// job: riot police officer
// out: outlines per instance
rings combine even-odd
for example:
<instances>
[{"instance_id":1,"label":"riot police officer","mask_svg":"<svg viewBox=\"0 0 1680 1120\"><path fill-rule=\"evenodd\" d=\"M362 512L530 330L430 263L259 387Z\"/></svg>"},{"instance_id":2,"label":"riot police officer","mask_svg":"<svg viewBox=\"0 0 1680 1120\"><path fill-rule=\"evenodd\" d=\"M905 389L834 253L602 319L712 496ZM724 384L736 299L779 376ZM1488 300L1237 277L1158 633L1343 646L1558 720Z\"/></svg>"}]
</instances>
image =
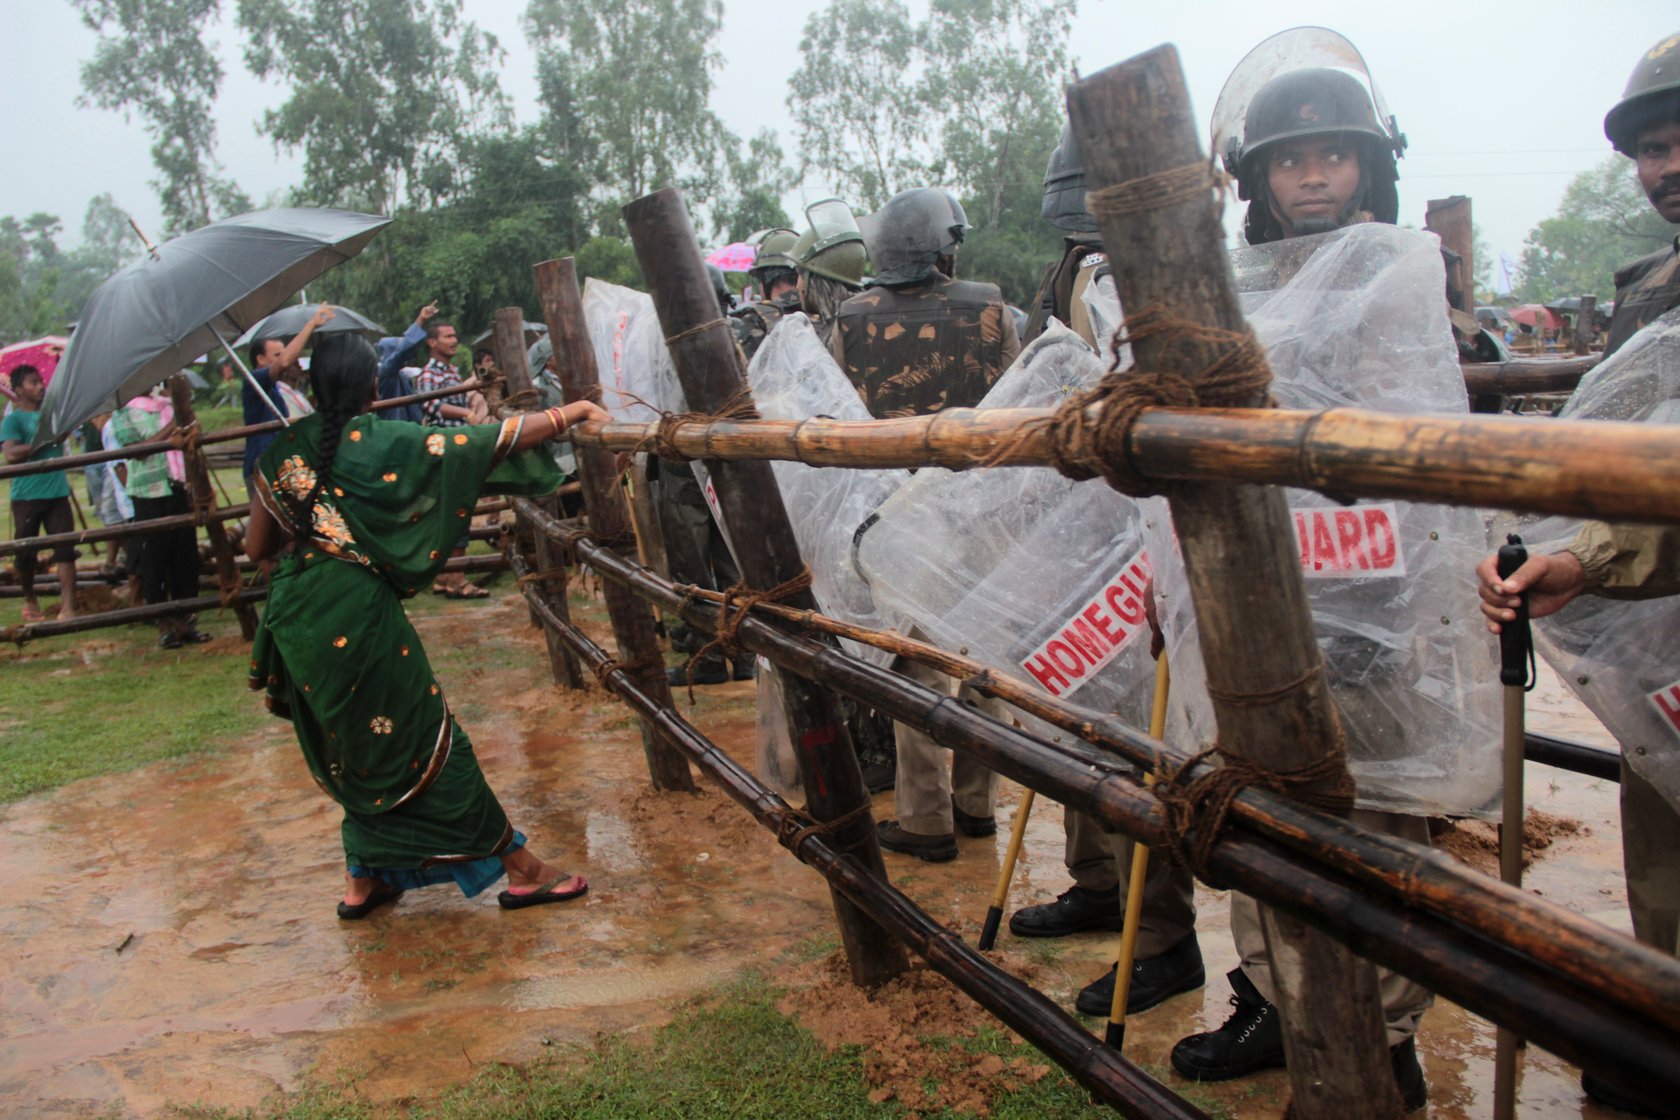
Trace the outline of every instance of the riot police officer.
<instances>
[{"instance_id":1,"label":"riot police officer","mask_svg":"<svg viewBox=\"0 0 1680 1120\"><path fill-rule=\"evenodd\" d=\"M1680 32L1663 39L1644 54L1630 76L1620 101L1605 115L1604 132L1616 151L1635 160L1636 175L1652 206L1665 221L1680 224ZM1607 357L1649 321L1680 305L1680 237L1671 244L1620 269L1615 276L1615 306L1604 350Z\"/></svg>"},{"instance_id":2,"label":"riot police officer","mask_svg":"<svg viewBox=\"0 0 1680 1120\"><path fill-rule=\"evenodd\" d=\"M830 198L811 204L806 211L812 226L800 237L792 252L798 270L798 289L801 305L823 343L831 346L840 307L849 299L861 291L869 268L869 261L861 231L850 207L840 199Z\"/></svg>"},{"instance_id":3,"label":"riot police officer","mask_svg":"<svg viewBox=\"0 0 1680 1120\"><path fill-rule=\"evenodd\" d=\"M733 313L732 324L736 339L746 359L750 361L765 338L783 316L801 309L797 283L796 260L791 253L800 236L791 229L777 228L756 235L758 247L753 266L748 273L760 298Z\"/></svg>"},{"instance_id":4,"label":"riot police officer","mask_svg":"<svg viewBox=\"0 0 1680 1120\"><path fill-rule=\"evenodd\" d=\"M1046 221L1065 232L1063 257L1048 266L1021 339L1025 345L1043 333L1050 317L1054 316L1100 352L1100 341L1095 339L1083 299L1084 290L1108 270L1095 220L1085 206L1086 185L1077 144L1070 124L1064 123L1059 143L1051 155L1045 175L1041 214Z\"/></svg>"}]
</instances>

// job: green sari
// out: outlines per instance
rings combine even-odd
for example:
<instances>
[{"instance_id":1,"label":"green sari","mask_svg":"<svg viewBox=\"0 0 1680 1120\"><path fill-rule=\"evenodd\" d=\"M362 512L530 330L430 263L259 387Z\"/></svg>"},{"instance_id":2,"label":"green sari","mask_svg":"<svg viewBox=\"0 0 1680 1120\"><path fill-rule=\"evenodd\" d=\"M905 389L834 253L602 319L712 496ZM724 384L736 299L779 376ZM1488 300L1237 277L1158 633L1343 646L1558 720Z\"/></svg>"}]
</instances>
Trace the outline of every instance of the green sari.
<instances>
[{"instance_id":1,"label":"green sari","mask_svg":"<svg viewBox=\"0 0 1680 1120\"><path fill-rule=\"evenodd\" d=\"M254 495L296 542L278 565L252 653L250 687L265 692L271 712L292 721L307 765L316 783L345 809L341 836L352 873L375 873L401 887L453 879L471 896L500 876L499 855L522 843L477 766L468 735L456 724L421 642L399 601L430 585L467 528L480 494L551 494L561 477L544 448L511 454L522 421L441 429L360 416L344 427L329 487L318 496L309 532L300 532L284 494L303 499L315 485L320 453L321 416L304 416L280 435L259 461L252 482Z\"/></svg>"}]
</instances>

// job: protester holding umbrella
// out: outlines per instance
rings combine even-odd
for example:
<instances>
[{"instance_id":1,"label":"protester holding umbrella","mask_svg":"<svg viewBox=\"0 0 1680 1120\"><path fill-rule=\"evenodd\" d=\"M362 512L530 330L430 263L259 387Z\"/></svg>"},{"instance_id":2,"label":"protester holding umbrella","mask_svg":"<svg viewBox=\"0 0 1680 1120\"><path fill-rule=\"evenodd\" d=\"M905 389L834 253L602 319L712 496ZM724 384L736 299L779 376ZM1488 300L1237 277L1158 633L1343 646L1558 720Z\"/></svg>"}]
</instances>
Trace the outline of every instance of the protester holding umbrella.
<instances>
[{"instance_id":1,"label":"protester holding umbrella","mask_svg":"<svg viewBox=\"0 0 1680 1120\"><path fill-rule=\"evenodd\" d=\"M491 424L434 429L365 415L373 397L377 359L372 345L354 335L333 335L317 344L309 375L319 411L294 423L263 456L251 481L255 498L245 546L253 560L281 557L251 660L253 689L265 690L271 710L292 720L307 763L317 783L342 806L348 886L338 914L356 920L409 889L452 880L471 898L507 872L511 882L498 901L509 910L577 898L588 890L584 878L557 870L529 852L483 778L465 732L457 725L401 602L438 576L481 493L551 494L560 481L552 457L537 447L575 423L608 419L599 405L580 402Z\"/></svg>"}]
</instances>

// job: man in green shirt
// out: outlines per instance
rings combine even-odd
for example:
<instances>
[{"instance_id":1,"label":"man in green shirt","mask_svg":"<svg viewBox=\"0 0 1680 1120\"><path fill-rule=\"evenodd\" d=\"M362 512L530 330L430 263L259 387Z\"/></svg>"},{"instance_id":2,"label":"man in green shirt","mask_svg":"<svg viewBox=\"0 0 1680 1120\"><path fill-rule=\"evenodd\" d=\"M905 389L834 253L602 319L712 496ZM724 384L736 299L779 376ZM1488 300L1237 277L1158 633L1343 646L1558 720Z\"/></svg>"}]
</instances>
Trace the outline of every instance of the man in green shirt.
<instances>
[{"instance_id":1,"label":"man in green shirt","mask_svg":"<svg viewBox=\"0 0 1680 1120\"><path fill-rule=\"evenodd\" d=\"M9 485L15 539L72 532L73 526L69 484L64 470L15 477ZM62 445L54 442L30 454L39 423L45 384L36 367L21 364L10 373L11 387L17 399L14 410L0 422L0 448L8 465L62 457ZM75 552L70 543L54 545L53 554L60 585L59 620L74 617ZM35 550L18 553L14 564L24 592L23 621L40 622L43 617L34 593Z\"/></svg>"}]
</instances>

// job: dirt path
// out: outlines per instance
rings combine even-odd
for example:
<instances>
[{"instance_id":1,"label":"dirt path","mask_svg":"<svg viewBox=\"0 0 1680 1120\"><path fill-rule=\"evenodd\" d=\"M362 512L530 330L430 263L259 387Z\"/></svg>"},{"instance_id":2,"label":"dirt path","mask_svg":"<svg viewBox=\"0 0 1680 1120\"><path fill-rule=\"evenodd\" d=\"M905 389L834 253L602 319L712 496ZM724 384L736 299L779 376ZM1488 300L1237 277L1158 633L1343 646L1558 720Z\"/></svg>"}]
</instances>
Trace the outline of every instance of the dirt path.
<instances>
[{"instance_id":1,"label":"dirt path","mask_svg":"<svg viewBox=\"0 0 1680 1120\"><path fill-rule=\"evenodd\" d=\"M495 630L524 636L528 665L462 682L443 677L459 708L468 689L493 717L464 718L492 784L536 850L591 878L589 898L572 906L504 914L490 892L471 901L443 886L416 893L365 923L340 923L331 911L341 885L337 814L308 779L284 723L216 757L83 782L0 811L0 960L0 1111L10 1116L157 1115L166 1103L241 1107L312 1080L354 1079L371 1100L398 1101L463 1081L487 1061L528 1062L553 1044L662 1023L674 1003L749 968L771 967L780 983L826 986L824 998L790 997L789 1007L823 1039L848 1040L868 1001L837 996L830 963L798 961L834 935L825 886L720 794L659 797L648 791L639 742L625 713L598 694L570 700L545 684L539 644L518 604L506 597L419 622L433 652ZM1528 881L1548 898L1626 929L1614 786L1531 767L1530 803L1580 827L1539 854ZM1491 1108L1492 1029L1444 1001L1426 1018L1420 1040L1436 1118L1486 1116ZM1131 1021L1127 1053L1159 1068L1178 1036L1223 1022L1229 991L1222 974L1234 964L1223 895L1197 888L1209 986ZM938 867L888 856L895 883L969 938L978 934L1006 837L965 841L957 863ZM1111 941L1093 936L1032 945L1003 936L1006 962L1064 1000L1104 968ZM932 1072L970 1100L1035 1070L922 1068L913 1038L869 1058L886 1096ZM1032 821L1014 901L1042 901L1064 888L1059 809L1045 802ZM752 759L752 685L701 690L694 721L745 760ZM1521 1116L1586 1117L1572 1069L1531 1048ZM1536 694L1536 727L1607 743L1603 731L1552 680ZM1241 1117L1279 1116L1287 1081L1277 1072L1218 1090ZM985 1022L975 1005L917 982L889 1000L936 1001L953 1025ZM1006 833L1020 791L1005 783L999 823ZM878 800L877 815L891 815L891 796Z\"/></svg>"}]
</instances>

